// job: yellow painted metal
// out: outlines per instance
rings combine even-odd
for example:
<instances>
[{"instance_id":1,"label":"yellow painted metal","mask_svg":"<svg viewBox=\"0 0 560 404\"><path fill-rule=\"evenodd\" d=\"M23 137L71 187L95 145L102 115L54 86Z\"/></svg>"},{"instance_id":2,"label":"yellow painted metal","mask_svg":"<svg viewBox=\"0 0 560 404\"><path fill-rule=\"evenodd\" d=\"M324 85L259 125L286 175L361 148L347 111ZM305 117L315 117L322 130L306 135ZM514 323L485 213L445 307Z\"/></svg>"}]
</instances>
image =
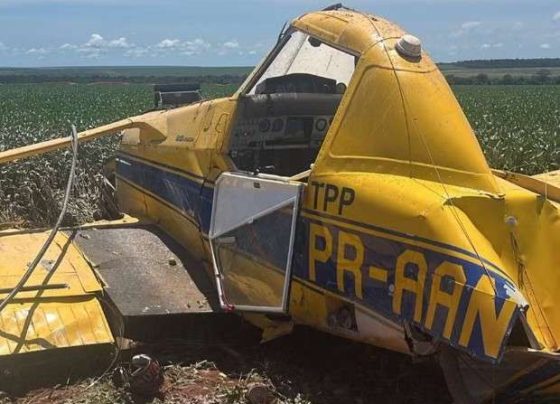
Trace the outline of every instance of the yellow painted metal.
<instances>
[{"instance_id":1,"label":"yellow painted metal","mask_svg":"<svg viewBox=\"0 0 560 404\"><path fill-rule=\"evenodd\" d=\"M315 165L314 174L356 171L371 173L390 173L474 188L493 193L498 193L495 181L481 150L474 133L446 81L427 54L423 54L420 61L412 61L402 58L395 50L396 40L406 33L385 20L375 20L368 16L357 13L346 12L350 21L341 23L338 18L324 17L332 12L308 14L294 24L315 35L323 35L316 25L326 31L325 18L337 28L331 36L337 37L333 44L361 53L361 57L351 82L327 136ZM363 38L376 38L368 41Z\"/></svg>"},{"instance_id":2,"label":"yellow painted metal","mask_svg":"<svg viewBox=\"0 0 560 404\"><path fill-rule=\"evenodd\" d=\"M560 202L560 171L541 174L530 177L522 174L502 171L498 170L493 170L494 174L499 177L504 179L509 182L517 185L522 188L540 195L547 199L551 200L555 202Z\"/></svg>"},{"instance_id":3,"label":"yellow painted metal","mask_svg":"<svg viewBox=\"0 0 560 404\"><path fill-rule=\"evenodd\" d=\"M56 150L68 147L71 145L72 137L68 137L55 139L36 144L5 151L0 153L0 164L3 164L12 161L25 158L50 152ZM121 121L87 131L78 133L79 142L85 142L94 140L105 135L114 133L125 128L130 127L133 123L132 119L128 119Z\"/></svg>"},{"instance_id":4,"label":"yellow painted metal","mask_svg":"<svg viewBox=\"0 0 560 404\"><path fill-rule=\"evenodd\" d=\"M0 356L4 355L58 348L113 343L113 337L98 299L102 287L85 258L65 234L59 233L36 270L24 286L31 287L40 287L46 285L59 285L64 287L55 289L26 291L21 291L0 315ZM6 232L0 234L0 289L9 290L15 286L48 235L44 232L21 232L14 234ZM4 298L8 293L2 293L0 299Z\"/></svg>"},{"instance_id":5,"label":"yellow painted metal","mask_svg":"<svg viewBox=\"0 0 560 404\"><path fill-rule=\"evenodd\" d=\"M358 195L355 203L345 209L343 219L399 231L471 252L474 256L460 258L477 262L484 258L503 270L502 276L512 281L529 304L528 323L543 349L557 350L560 331L557 291L560 286L560 274L552 268L560 268L560 224L558 206L546 199L557 195L558 189L533 178L513 184L496 177L489 168L474 134L444 78L427 54L423 54L421 60L406 60L395 51L395 43L405 32L391 23L373 16L347 11L339 12L329 11L308 14L294 21L294 26L338 47L348 49L362 55L354 75L313 168L309 181L330 184L340 188L351 185ZM485 340L504 338L495 329L483 330ZM326 213L337 217L337 208L333 203ZM308 193L305 208L312 209L312 196ZM447 249L446 254L458 256L457 252ZM432 245L425 247L431 250L438 250Z\"/></svg>"},{"instance_id":6,"label":"yellow painted metal","mask_svg":"<svg viewBox=\"0 0 560 404\"><path fill-rule=\"evenodd\" d=\"M166 115L161 111L155 111L136 117L128 118L120 121L78 133L78 139L80 143L94 140L101 137L113 134L128 128L142 128L142 142L148 142L157 141L163 139L168 129ZM59 138L31 145L5 151L0 153L0 164L30 157L69 147L72 141L72 137Z\"/></svg>"},{"instance_id":7,"label":"yellow painted metal","mask_svg":"<svg viewBox=\"0 0 560 404\"><path fill-rule=\"evenodd\" d=\"M220 154L230 129L237 104L237 97L212 100L171 110L159 116L160 126L165 127L164 137L156 141L145 142L147 127L137 127L124 131L121 150L130 159L182 177L197 184L201 187L211 185L213 180L223 171L233 168L227 157ZM202 259L207 257L208 250L203 244L199 226L195 221L193 212L182 212L165 201L159 196L128 182L123 177L117 176L117 182L119 191L118 195L120 207L130 214L148 219L163 228L177 240L188 247L193 257Z\"/></svg>"},{"instance_id":8,"label":"yellow painted metal","mask_svg":"<svg viewBox=\"0 0 560 404\"><path fill-rule=\"evenodd\" d=\"M109 220L104 219L97 221L84 224L78 227L81 229L87 229L96 228L100 229L109 227L130 226L136 225L141 222L138 218L125 214L124 213L121 219ZM20 229L16 228L8 228L0 231L0 238L12 235L20 235L31 234L50 231L50 228L36 229L31 230L23 228ZM62 227L60 231L71 231L77 229L74 227Z\"/></svg>"},{"instance_id":9,"label":"yellow painted metal","mask_svg":"<svg viewBox=\"0 0 560 404\"><path fill-rule=\"evenodd\" d=\"M444 78L426 53L418 60L406 60L395 51L396 41L406 32L393 24L376 16L345 10L307 13L293 22L294 27L360 57L355 72L309 176L308 183L329 184L339 189L350 186L355 192L355 201L341 212L334 203L319 212L315 203L316 196L309 187L304 191L303 217L341 228L345 243L360 248L359 232L412 246L405 258L425 271L420 251L438 253L481 266L487 274L496 273L513 284L510 296L503 302L502 309L507 315L517 306L526 306L526 327L538 350L550 352L560 349L560 299L560 217L558 172L532 177L506 174L490 169L473 132ZM236 170L227 153L240 94L233 97L200 103L168 111L154 112L90 132L91 138L116 130L125 130L120 153L130 160L188 180L203 194L222 171ZM117 179L120 205L127 213L154 221L189 249L196 258L210 262L207 238L192 212L183 211L151 192L119 175ZM294 321L403 352L409 350L404 339L371 337L334 330L328 323L329 313L347 303L396 332L400 327L390 319L382 319L360 302L321 288L311 280L294 279L291 291L290 312ZM461 329L458 344L464 344L472 332L476 309L483 313L486 326L481 329L483 344L489 357L496 358L499 346L506 337L504 323L493 309L495 291L489 277L483 276L472 292L473 305L466 308L467 325ZM83 299L99 288L92 280L84 287L80 270L57 274L57 281L68 283L72 292L48 291L64 299ZM342 258L333 241L320 259L332 259L337 270L337 286L340 290L344 271L360 277L360 271ZM14 259L22 273L25 260L16 252L27 239L15 240L3 248L0 236L0 269L7 268ZM0 154L0 163L67 145L68 139L59 142ZM458 308L452 298L436 292L425 297L430 305L443 303L455 316ZM249 320L270 330L269 335L282 334L273 330L274 322L257 315L249 315ZM431 315L414 312L415 320L429 331L433 323L433 310ZM368 268L368 277L387 280L382 268ZM451 264L440 268L439 281L455 270ZM328 241L329 233L323 225L313 229ZM427 286L413 281L407 284L410 292ZM394 299L393 314L400 314L400 299ZM258 263L245 265L247 273L258 270ZM18 280L14 273L1 282L9 284ZM249 293L267 293L264 287ZM358 279L355 283L356 296L360 293Z\"/></svg>"},{"instance_id":10,"label":"yellow painted metal","mask_svg":"<svg viewBox=\"0 0 560 404\"><path fill-rule=\"evenodd\" d=\"M359 197L340 216L333 205L325 213L349 221L390 229L433 242L406 241L428 250L437 251L477 264L483 260L494 263L501 270L500 275L517 285L520 295L511 297L518 303L529 302L528 324L543 349L555 350L560 326L553 309L553 292L560 282L543 269L556 265L556 205L537 199L541 182L533 179L533 188L526 183L516 185L490 170L474 134L445 80L427 54L417 61L405 60L395 50L395 42L405 33L400 28L378 17L343 10L307 14L293 22L293 26L317 37L326 42L361 56L356 70L310 175L309 182L327 183L339 187L352 186ZM196 182L203 188L223 171L235 169L227 154L238 96L179 108L160 115L158 127L165 127L164 137L156 139L143 133L151 129L136 127L125 131L122 150L130 156ZM145 189L140 189L120 178L119 196L122 208L133 214L145 216L158 223L202 259L208 259L208 246L196 223ZM328 293L320 293L298 280L292 287L291 315L299 322L327 329ZM500 341L503 335L488 328L483 337L488 341ZM313 210L312 193L306 192L304 209ZM520 282L520 260L526 261L523 267L524 282ZM515 229L505 220L510 216L515 218ZM383 236L402 241L399 236ZM516 239L516 248L512 248L512 239ZM462 249L470 254L457 253Z\"/></svg>"},{"instance_id":11,"label":"yellow painted metal","mask_svg":"<svg viewBox=\"0 0 560 404\"><path fill-rule=\"evenodd\" d=\"M346 208L341 218L382 228L396 229L405 234L413 234L419 238L439 242L442 248L420 241L412 241L397 235L380 234L357 225L345 224L336 219L338 209L334 204L326 210L334 219L316 218L323 222L345 227L350 232L361 231L418 246L424 250L440 252L479 265L482 259L493 263L502 270L498 274L509 280L518 288L520 295L511 297L520 304L526 299L528 306L527 319L531 330L542 348L549 351L557 351L560 334L560 315L558 311L558 290L560 286L560 273L551 269L560 267L560 213L558 205L534 193L503 180L496 180L502 192L500 196L485 193L473 189L395 175L382 174L370 175L365 173L348 171L344 173L316 175L310 179L340 187L354 184L359 195L355 203ZM505 336L494 328L482 329L486 341L501 341ZM295 304L294 309L296 315L312 316L312 309ZM313 204L313 193L307 193L304 206L310 209ZM455 248L474 253L470 255L457 253ZM496 272L496 268L486 267L489 272ZM311 291L304 290L300 293L311 295Z\"/></svg>"},{"instance_id":12,"label":"yellow painted metal","mask_svg":"<svg viewBox=\"0 0 560 404\"><path fill-rule=\"evenodd\" d=\"M533 176L533 178L535 178L543 182L554 186L558 188L560 188L560 170L556 171L554 171L541 174Z\"/></svg>"},{"instance_id":13,"label":"yellow painted metal","mask_svg":"<svg viewBox=\"0 0 560 404\"><path fill-rule=\"evenodd\" d=\"M96 299L82 299L75 297L70 300L57 302L41 301L37 299L9 305L0 316L0 321L2 332L0 339L0 356L58 348L62 348L102 344L110 344L114 342L99 303Z\"/></svg>"}]
</instances>

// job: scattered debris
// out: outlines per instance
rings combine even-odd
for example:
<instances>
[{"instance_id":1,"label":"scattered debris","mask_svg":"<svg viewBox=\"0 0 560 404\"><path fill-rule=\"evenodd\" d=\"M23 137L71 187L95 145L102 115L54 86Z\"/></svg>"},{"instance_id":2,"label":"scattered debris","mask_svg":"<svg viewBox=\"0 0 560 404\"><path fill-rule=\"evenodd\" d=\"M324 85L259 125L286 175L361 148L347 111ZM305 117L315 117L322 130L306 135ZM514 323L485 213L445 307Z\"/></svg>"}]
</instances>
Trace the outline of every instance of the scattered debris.
<instances>
[{"instance_id":1,"label":"scattered debris","mask_svg":"<svg viewBox=\"0 0 560 404\"><path fill-rule=\"evenodd\" d=\"M297 329L294 334L262 345L242 333L233 339L219 341L214 337L198 341L174 340L151 344L133 343L132 352L122 352L124 362L130 362L135 354L142 352L152 358L157 358L164 372L164 380L157 395L150 397L135 394L123 385L116 385L110 372L93 384L90 379L74 384L57 386L30 392L25 397L0 399L1 404L57 403L104 404L123 403L216 404L253 403L251 397L270 397L269 392L275 399L274 404L301 404L316 403L327 404L383 402L417 404L428 402L438 404L451 403L439 366L429 360L412 366L410 358L373 347L347 341L307 329ZM423 383L417 383L421 376Z\"/></svg>"},{"instance_id":2,"label":"scattered debris","mask_svg":"<svg viewBox=\"0 0 560 404\"><path fill-rule=\"evenodd\" d=\"M247 400L252 404L273 404L277 402L277 399L272 390L268 386L261 384L251 384L248 389L246 395Z\"/></svg>"},{"instance_id":3,"label":"scattered debris","mask_svg":"<svg viewBox=\"0 0 560 404\"><path fill-rule=\"evenodd\" d=\"M129 364L124 364L117 367L112 375L112 380L117 388L124 388L128 390L133 394L146 397L155 397L160 395L160 389L164 381L163 370L158 362L147 355L143 354L139 354L134 356Z\"/></svg>"}]
</instances>

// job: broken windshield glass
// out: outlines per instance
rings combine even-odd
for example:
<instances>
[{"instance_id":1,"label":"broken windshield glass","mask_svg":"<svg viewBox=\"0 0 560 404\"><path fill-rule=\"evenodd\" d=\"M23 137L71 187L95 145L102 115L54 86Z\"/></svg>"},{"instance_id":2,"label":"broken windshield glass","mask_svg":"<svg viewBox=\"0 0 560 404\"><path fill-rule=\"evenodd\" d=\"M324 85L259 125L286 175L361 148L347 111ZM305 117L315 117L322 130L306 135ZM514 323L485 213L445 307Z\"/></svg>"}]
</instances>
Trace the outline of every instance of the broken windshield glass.
<instances>
[{"instance_id":1,"label":"broken windshield glass","mask_svg":"<svg viewBox=\"0 0 560 404\"><path fill-rule=\"evenodd\" d=\"M251 89L248 94L299 92L308 92L315 93L332 92L343 93L348 86L355 68L356 60L354 56L327 45L319 40L299 31L294 31L274 59L269 65L256 83ZM275 81L271 79L290 76L292 80ZM274 90L269 89L273 86Z\"/></svg>"}]
</instances>

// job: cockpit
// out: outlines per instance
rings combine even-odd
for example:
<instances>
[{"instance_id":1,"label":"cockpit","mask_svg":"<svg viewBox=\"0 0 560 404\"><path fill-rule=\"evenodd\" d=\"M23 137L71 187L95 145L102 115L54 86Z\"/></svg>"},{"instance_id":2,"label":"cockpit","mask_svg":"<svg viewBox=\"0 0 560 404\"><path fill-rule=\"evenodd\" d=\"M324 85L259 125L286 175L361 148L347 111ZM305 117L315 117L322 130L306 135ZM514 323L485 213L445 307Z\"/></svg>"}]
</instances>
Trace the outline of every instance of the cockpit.
<instances>
[{"instance_id":1,"label":"cockpit","mask_svg":"<svg viewBox=\"0 0 560 404\"><path fill-rule=\"evenodd\" d=\"M300 31L293 30L284 35L277 46L249 80L241 94L237 118L233 128L229 150L230 156L239 170L289 176L308 170L315 160L343 96L353 75L358 57L328 45Z\"/></svg>"}]
</instances>

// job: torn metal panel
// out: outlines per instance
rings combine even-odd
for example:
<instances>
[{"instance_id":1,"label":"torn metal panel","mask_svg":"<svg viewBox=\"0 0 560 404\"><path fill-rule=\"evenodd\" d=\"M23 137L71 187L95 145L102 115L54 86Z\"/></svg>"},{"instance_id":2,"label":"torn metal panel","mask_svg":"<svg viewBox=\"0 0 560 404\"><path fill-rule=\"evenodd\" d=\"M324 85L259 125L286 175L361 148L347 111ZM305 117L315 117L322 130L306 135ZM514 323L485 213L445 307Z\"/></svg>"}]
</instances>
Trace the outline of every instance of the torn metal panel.
<instances>
[{"instance_id":1,"label":"torn metal panel","mask_svg":"<svg viewBox=\"0 0 560 404\"><path fill-rule=\"evenodd\" d=\"M38 268L27 282L23 291L19 293L0 315L0 355L5 355L79 346L113 343L113 337L98 298L98 294L102 288L90 266L70 239L63 234L58 234ZM0 236L0 285L3 293L0 298L4 297L17 283L48 235L43 232L23 232L18 234Z\"/></svg>"},{"instance_id":2,"label":"torn metal panel","mask_svg":"<svg viewBox=\"0 0 560 404\"><path fill-rule=\"evenodd\" d=\"M106 294L124 316L137 316L196 313L210 313L219 309L215 289L210 281L202 264L192 259L184 248L156 227L139 225L122 227L81 229L71 233L74 241L99 273L104 283Z\"/></svg>"}]
</instances>

